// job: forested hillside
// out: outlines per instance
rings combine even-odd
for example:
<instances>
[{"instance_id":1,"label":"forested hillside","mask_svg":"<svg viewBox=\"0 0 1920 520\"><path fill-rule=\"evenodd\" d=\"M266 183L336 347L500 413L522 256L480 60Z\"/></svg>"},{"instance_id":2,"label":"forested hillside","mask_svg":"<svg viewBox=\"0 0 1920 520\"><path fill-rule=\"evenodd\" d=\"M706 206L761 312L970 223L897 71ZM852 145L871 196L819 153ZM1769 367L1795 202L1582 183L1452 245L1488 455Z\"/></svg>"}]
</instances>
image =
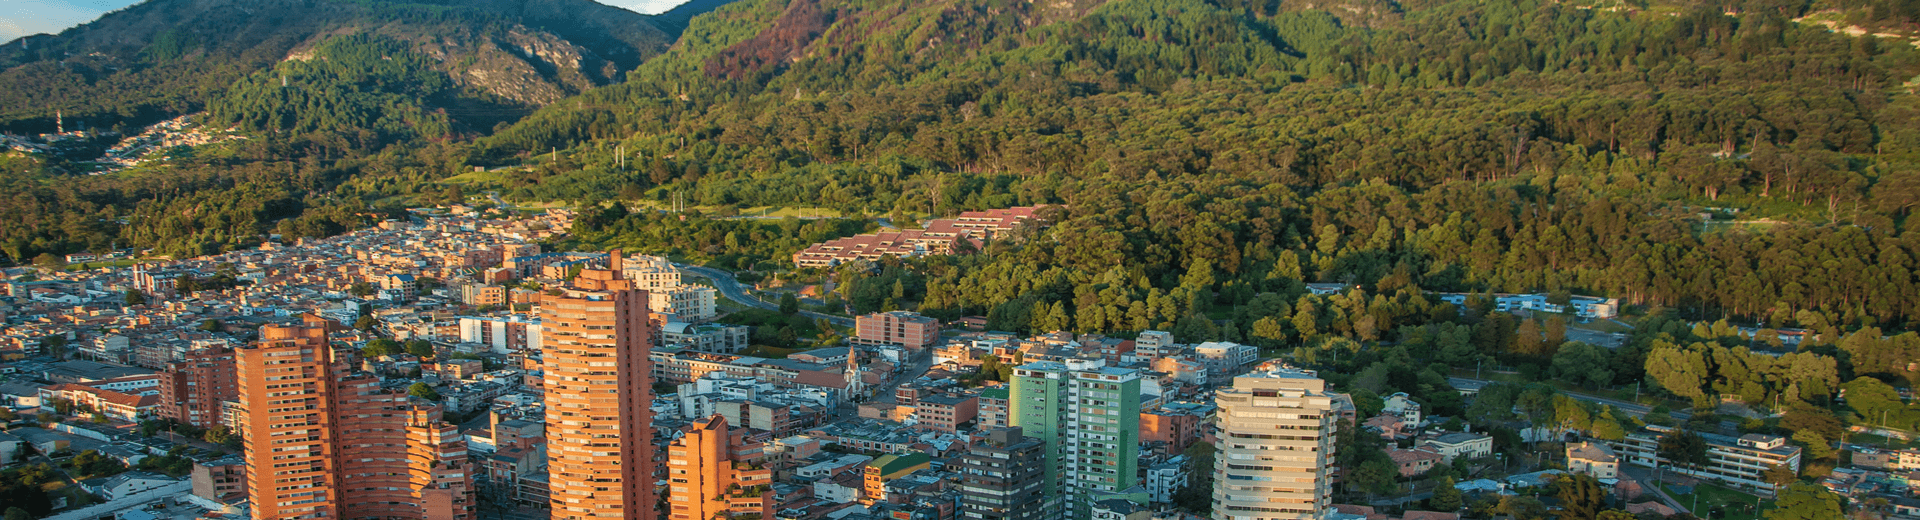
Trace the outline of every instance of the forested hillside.
<instances>
[{"instance_id":1,"label":"forested hillside","mask_svg":"<svg viewBox=\"0 0 1920 520\"><path fill-rule=\"evenodd\" d=\"M1350 281L1390 299L1407 290L1569 291L1624 297L1629 303L1676 307L1695 317L1729 316L1777 324L1878 324L1908 329L1920 308L1919 237L1904 226L1920 194L1920 130L1908 81L1920 72L1920 56L1904 37L1855 37L1795 18L1870 11L1888 27L1912 25L1895 10L1801 2L1664 3L1644 9L1590 9L1558 2L1405 1L1317 4L1185 0L1037 3L988 0L935 2L772 0L737 2L695 21L678 46L633 73L633 81L548 108L477 145L475 163L512 165L555 146L573 151L543 176L508 177L501 186L521 200L577 200L626 193L687 193L705 205L814 204L875 214L937 213L1021 204L1063 203L1067 209L1047 238L978 257L919 261L926 282L919 309L943 316L990 314L1016 326L1117 332L1160 327L1268 292L1296 295L1300 281ZM1427 305L1386 305L1370 326L1387 331L1394 315L1423 313ZM1321 317L1324 326L1351 327L1350 319Z\"/></svg>"},{"instance_id":2,"label":"forested hillside","mask_svg":"<svg viewBox=\"0 0 1920 520\"><path fill-rule=\"evenodd\" d=\"M57 141L51 153L8 152L0 162L0 217L19 224L0 228L0 253L13 263L43 255L105 249L113 244L155 248L162 254L188 255L256 245L266 233L322 237L391 211L399 202L436 200L438 189L421 185L445 176L459 161L448 148L522 117L538 107L624 78L625 73L667 48L688 17L725 2L704 2L660 20L585 0L379 1L325 0L150 0L57 35L32 36L0 45L0 132L28 135L55 131L57 114L67 129L99 132ZM172 160L101 176L89 162L118 138L154 121L203 112L199 122L218 128L233 127L249 138L216 147L170 151Z\"/></svg>"}]
</instances>

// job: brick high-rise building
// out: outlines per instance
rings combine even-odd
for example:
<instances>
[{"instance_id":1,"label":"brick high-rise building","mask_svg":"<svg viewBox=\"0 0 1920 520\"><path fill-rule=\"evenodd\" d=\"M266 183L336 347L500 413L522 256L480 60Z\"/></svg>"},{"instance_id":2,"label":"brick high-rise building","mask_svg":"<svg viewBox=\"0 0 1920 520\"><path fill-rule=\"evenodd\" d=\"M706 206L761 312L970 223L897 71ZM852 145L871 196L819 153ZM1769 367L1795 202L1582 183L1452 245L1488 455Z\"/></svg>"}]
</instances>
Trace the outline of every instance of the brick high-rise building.
<instances>
[{"instance_id":1,"label":"brick high-rise building","mask_svg":"<svg viewBox=\"0 0 1920 520\"><path fill-rule=\"evenodd\" d=\"M940 339L939 323L937 319L906 311L891 311L857 316L856 343L899 345L914 349L929 348Z\"/></svg>"},{"instance_id":2,"label":"brick high-rise building","mask_svg":"<svg viewBox=\"0 0 1920 520\"><path fill-rule=\"evenodd\" d=\"M406 393L383 388L374 375L349 371L346 359L336 359L327 338L328 326L263 326L261 342L235 350L240 404L245 408L246 486L255 518L279 520L318 518L419 518L433 520L474 519L471 478L464 439L453 425L441 421L438 406L413 404Z\"/></svg>"},{"instance_id":3,"label":"brick high-rise building","mask_svg":"<svg viewBox=\"0 0 1920 520\"><path fill-rule=\"evenodd\" d=\"M557 294L543 294L538 308L544 331L543 354L551 515L553 519L576 520L604 519L651 520L657 517L651 417L650 361L648 357L652 334L646 293L622 277L623 258L618 250L610 252L608 269L585 269Z\"/></svg>"},{"instance_id":4,"label":"brick high-rise building","mask_svg":"<svg viewBox=\"0 0 1920 520\"><path fill-rule=\"evenodd\" d=\"M223 401L235 400L239 395L234 353L231 349L216 347L200 349L188 352L185 360L167 363L164 371L160 372L160 413L162 417L200 428L211 428L223 424L222 415Z\"/></svg>"},{"instance_id":5,"label":"brick high-rise building","mask_svg":"<svg viewBox=\"0 0 1920 520\"><path fill-rule=\"evenodd\" d=\"M669 503L671 520L704 520L754 515L761 519L772 518L772 470L759 466L761 450L759 443L749 443L744 440L744 431L730 430L724 416L715 415L695 422L684 430L685 435L670 446L668 455Z\"/></svg>"},{"instance_id":6,"label":"brick high-rise building","mask_svg":"<svg viewBox=\"0 0 1920 520\"><path fill-rule=\"evenodd\" d=\"M1235 376L1232 387L1220 389L1215 398L1219 421L1212 495L1214 520L1273 520L1322 518L1331 504L1330 463L1333 459L1335 414L1331 413L1332 399L1325 389L1325 382L1310 373L1286 369Z\"/></svg>"}]
</instances>

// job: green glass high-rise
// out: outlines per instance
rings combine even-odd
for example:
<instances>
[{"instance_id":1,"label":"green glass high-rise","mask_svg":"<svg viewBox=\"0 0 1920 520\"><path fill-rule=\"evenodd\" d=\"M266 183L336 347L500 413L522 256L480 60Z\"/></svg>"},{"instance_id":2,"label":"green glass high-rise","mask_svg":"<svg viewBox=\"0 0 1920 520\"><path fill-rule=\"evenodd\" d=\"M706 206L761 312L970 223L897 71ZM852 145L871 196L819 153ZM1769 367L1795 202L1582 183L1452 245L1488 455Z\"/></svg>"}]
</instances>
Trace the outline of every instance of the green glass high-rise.
<instances>
[{"instance_id":1,"label":"green glass high-rise","mask_svg":"<svg viewBox=\"0 0 1920 520\"><path fill-rule=\"evenodd\" d=\"M1067 513L1069 518L1087 518L1091 502L1114 497L1137 498L1128 493L1139 484L1137 472L1139 453L1140 375L1134 370L1105 367L1100 362L1075 362L1070 365L1056 362L1037 362L1015 367L1009 403L1009 424L1046 443L1043 493L1048 497L1051 512Z\"/></svg>"}]
</instances>

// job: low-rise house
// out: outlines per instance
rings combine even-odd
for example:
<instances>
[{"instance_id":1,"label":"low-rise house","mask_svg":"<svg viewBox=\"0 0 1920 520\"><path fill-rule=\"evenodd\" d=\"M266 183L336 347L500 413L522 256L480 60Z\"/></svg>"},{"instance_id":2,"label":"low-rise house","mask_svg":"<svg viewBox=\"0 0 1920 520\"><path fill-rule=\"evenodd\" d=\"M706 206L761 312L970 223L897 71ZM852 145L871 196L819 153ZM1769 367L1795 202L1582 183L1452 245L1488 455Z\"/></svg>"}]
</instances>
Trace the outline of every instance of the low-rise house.
<instances>
[{"instance_id":1,"label":"low-rise house","mask_svg":"<svg viewBox=\"0 0 1920 520\"><path fill-rule=\"evenodd\" d=\"M1443 456L1445 461L1449 463L1460 456L1469 459L1485 458L1492 455L1492 437L1484 434L1461 432L1454 432L1441 435L1420 441L1419 446L1432 448Z\"/></svg>"},{"instance_id":2,"label":"low-rise house","mask_svg":"<svg viewBox=\"0 0 1920 520\"><path fill-rule=\"evenodd\" d=\"M1580 474L1587 474L1601 480L1617 479L1619 459L1607 445L1588 442L1584 442L1577 444L1569 444L1566 448L1567 465L1570 472Z\"/></svg>"}]
</instances>

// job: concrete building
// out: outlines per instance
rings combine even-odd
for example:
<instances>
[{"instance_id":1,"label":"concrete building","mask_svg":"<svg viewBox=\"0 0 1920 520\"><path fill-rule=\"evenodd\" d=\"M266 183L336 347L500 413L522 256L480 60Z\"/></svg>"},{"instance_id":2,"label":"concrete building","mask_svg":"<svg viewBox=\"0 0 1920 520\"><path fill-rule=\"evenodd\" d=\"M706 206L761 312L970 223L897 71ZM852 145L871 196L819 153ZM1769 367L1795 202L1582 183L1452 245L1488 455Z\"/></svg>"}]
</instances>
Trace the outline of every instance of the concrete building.
<instances>
[{"instance_id":1,"label":"concrete building","mask_svg":"<svg viewBox=\"0 0 1920 520\"><path fill-rule=\"evenodd\" d=\"M1748 434L1737 438L1713 433L1698 433L1708 444L1708 463L1698 468L1673 464L1658 455L1659 438L1674 432L1669 428L1650 426L1645 429L1631 432L1621 440L1607 442L1622 462L1651 467L1657 465L1665 470L1710 480L1716 480L1771 490L1775 488L1763 478L1764 472L1774 466L1784 466L1797 473L1801 467L1803 448L1787 444L1784 437L1759 434Z\"/></svg>"},{"instance_id":2,"label":"concrete building","mask_svg":"<svg viewBox=\"0 0 1920 520\"><path fill-rule=\"evenodd\" d=\"M194 496L219 502L227 502L247 498L245 463L243 459L234 457L217 460L193 463L191 477Z\"/></svg>"},{"instance_id":3,"label":"concrete building","mask_svg":"<svg viewBox=\"0 0 1920 520\"><path fill-rule=\"evenodd\" d=\"M238 385L234 352L225 348L207 348L187 352L185 360L168 363L165 370L160 374L161 380L159 396L160 416L201 428L211 428L222 424L222 402L238 399Z\"/></svg>"},{"instance_id":4,"label":"concrete building","mask_svg":"<svg viewBox=\"0 0 1920 520\"><path fill-rule=\"evenodd\" d=\"M1599 479L1617 479L1619 458L1615 454L1611 448L1604 444L1597 444L1590 442L1584 442L1577 444L1570 444L1566 445L1567 468L1569 472L1587 474Z\"/></svg>"},{"instance_id":5,"label":"concrete building","mask_svg":"<svg viewBox=\"0 0 1920 520\"><path fill-rule=\"evenodd\" d=\"M1140 377L1137 371L1106 367L1098 362L1068 364L1053 362L1037 362L1015 367L1010 399L1010 423L1047 444L1043 491L1053 511L1066 511L1070 518L1086 518L1092 503L1138 485L1140 392Z\"/></svg>"},{"instance_id":6,"label":"concrete building","mask_svg":"<svg viewBox=\"0 0 1920 520\"><path fill-rule=\"evenodd\" d=\"M689 285L673 288L648 291L649 308L654 312L666 315L677 321L695 321L708 320L717 316L717 293L713 288L701 286Z\"/></svg>"},{"instance_id":7,"label":"concrete building","mask_svg":"<svg viewBox=\"0 0 1920 520\"><path fill-rule=\"evenodd\" d=\"M1171 503L1174 494L1188 485L1189 479L1187 464L1188 460L1185 455L1179 455L1147 468L1145 483L1151 502L1158 503Z\"/></svg>"},{"instance_id":8,"label":"concrete building","mask_svg":"<svg viewBox=\"0 0 1920 520\"><path fill-rule=\"evenodd\" d=\"M313 518L379 518L398 517L453 520L474 519L471 478L464 439L453 425L441 421L438 407L412 404L406 393L383 388L375 375L348 372L343 359L335 359L327 338L329 327L311 322L305 326L262 326L260 342L237 350L239 401L246 410L246 487L255 517L294 520Z\"/></svg>"},{"instance_id":9,"label":"concrete building","mask_svg":"<svg viewBox=\"0 0 1920 520\"><path fill-rule=\"evenodd\" d=\"M1174 343L1173 335L1169 332L1163 331L1148 330L1139 334L1134 343L1134 355L1143 359L1153 359L1177 353L1182 349Z\"/></svg>"},{"instance_id":10,"label":"concrete building","mask_svg":"<svg viewBox=\"0 0 1920 520\"><path fill-rule=\"evenodd\" d=\"M1045 471L1044 442L1023 436L1021 428L999 428L990 431L984 440L974 443L968 453L961 458L958 470L961 481L959 488L960 517L969 520L1041 520L1046 518L1041 484Z\"/></svg>"},{"instance_id":11,"label":"concrete building","mask_svg":"<svg viewBox=\"0 0 1920 520\"><path fill-rule=\"evenodd\" d=\"M632 281L622 279L622 254L615 250L607 269L585 269L557 294L543 294L538 308L544 331L543 359L549 467L548 491L553 518L568 520L618 519L631 520L654 520L656 503L651 402L649 347L651 332L646 296Z\"/></svg>"},{"instance_id":12,"label":"concrete building","mask_svg":"<svg viewBox=\"0 0 1920 520\"><path fill-rule=\"evenodd\" d=\"M731 326L709 323L698 324L683 322L669 322L661 327L661 344L671 346L675 346L697 351L730 354L741 352L750 347L750 336L751 328L746 326Z\"/></svg>"},{"instance_id":13,"label":"concrete building","mask_svg":"<svg viewBox=\"0 0 1920 520\"><path fill-rule=\"evenodd\" d=\"M855 333L855 342L865 344L888 345L898 345L913 349L922 349L930 347L939 340L940 336L938 320L908 311L892 311L858 316Z\"/></svg>"},{"instance_id":14,"label":"concrete building","mask_svg":"<svg viewBox=\"0 0 1920 520\"><path fill-rule=\"evenodd\" d=\"M759 466L760 444L744 442L742 432L730 430L726 418L714 416L697 421L683 430L684 435L668 448L668 501L671 520L704 520L752 515L761 519L772 518L772 470Z\"/></svg>"},{"instance_id":15,"label":"concrete building","mask_svg":"<svg viewBox=\"0 0 1920 520\"><path fill-rule=\"evenodd\" d=\"M1324 381L1307 372L1283 369L1235 377L1232 387L1217 392L1219 432L1215 446L1217 459L1213 489L1214 520L1301 520L1322 518L1331 505L1330 467L1333 456L1335 425Z\"/></svg>"},{"instance_id":16,"label":"concrete building","mask_svg":"<svg viewBox=\"0 0 1920 520\"><path fill-rule=\"evenodd\" d=\"M1417 443L1419 447L1431 448L1444 457L1443 462L1450 463L1457 458L1462 457L1473 459L1488 457L1492 456L1493 439L1490 435L1462 432L1454 432L1427 439L1423 439Z\"/></svg>"},{"instance_id":17,"label":"concrete building","mask_svg":"<svg viewBox=\"0 0 1920 520\"><path fill-rule=\"evenodd\" d=\"M863 469L863 494L861 501L863 505L869 505L886 500L885 486L886 482L900 478L919 470L929 468L932 459L925 453L908 453L906 454L888 454L868 462Z\"/></svg>"},{"instance_id":18,"label":"concrete building","mask_svg":"<svg viewBox=\"0 0 1920 520\"><path fill-rule=\"evenodd\" d=\"M488 346L495 353L505 354L517 351L539 352L544 345L544 330L540 321L523 315L513 315L501 317L462 317L458 318L459 332L459 343L475 343Z\"/></svg>"}]
</instances>

